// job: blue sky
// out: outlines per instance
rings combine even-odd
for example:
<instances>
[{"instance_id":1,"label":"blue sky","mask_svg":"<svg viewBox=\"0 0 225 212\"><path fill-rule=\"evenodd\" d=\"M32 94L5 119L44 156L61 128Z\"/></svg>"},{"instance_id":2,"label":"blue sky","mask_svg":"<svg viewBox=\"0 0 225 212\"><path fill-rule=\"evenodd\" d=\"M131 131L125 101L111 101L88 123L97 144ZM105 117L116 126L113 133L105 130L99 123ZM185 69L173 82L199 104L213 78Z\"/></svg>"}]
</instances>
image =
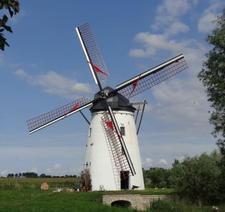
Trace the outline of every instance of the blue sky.
<instances>
[{"instance_id":1,"label":"blue sky","mask_svg":"<svg viewBox=\"0 0 225 212\"><path fill-rule=\"evenodd\" d=\"M152 89L132 100L134 101L146 98L149 103L145 115L141 131L139 136L142 161L144 167L156 166L169 167L175 158L181 159L188 155L193 155L211 151L216 148L215 140L210 133L212 129L208 122L210 108L203 88L196 77L207 52L210 48L205 40L207 35L215 26L214 20L224 6L223 2L219 0L187 0L99 1L76 1L68 0L63 3L59 1L35 1L21 0L21 11L11 22L14 33L7 36L11 47L0 53L0 97L1 101L0 120L0 175L4 175L10 172L35 171L39 173L60 174L68 174L79 173L82 167L87 135L87 125L80 116L76 114L58 123L32 135L28 135L26 124L27 119L65 104L75 98L82 96L91 97L97 89L91 76L74 29L78 25L86 22L90 24L101 49L110 72L108 83L113 86L139 73L180 53L184 54L190 68L175 78ZM85 113L90 117L88 109Z\"/></svg>"}]
</instances>

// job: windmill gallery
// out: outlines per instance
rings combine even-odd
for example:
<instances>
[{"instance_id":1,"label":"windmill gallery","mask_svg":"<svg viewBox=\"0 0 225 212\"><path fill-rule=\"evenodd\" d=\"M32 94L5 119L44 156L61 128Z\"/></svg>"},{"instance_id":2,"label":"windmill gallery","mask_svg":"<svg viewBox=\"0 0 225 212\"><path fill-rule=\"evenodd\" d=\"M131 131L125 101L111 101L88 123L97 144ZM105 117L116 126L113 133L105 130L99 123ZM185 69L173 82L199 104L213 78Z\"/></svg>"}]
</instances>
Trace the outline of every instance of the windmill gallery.
<instances>
[{"instance_id":1,"label":"windmill gallery","mask_svg":"<svg viewBox=\"0 0 225 212\"><path fill-rule=\"evenodd\" d=\"M108 87L103 88L101 82L101 78L107 76L108 72L106 66L98 48L93 35L88 24L84 24L76 28L76 31L87 61L89 67L94 80L99 89L92 100L90 100L84 97L51 111L43 114L27 121L29 132L31 133L35 132L69 116L77 112L82 112L82 110L89 108L92 116L89 124L88 137L86 148L86 153L84 165L84 170L87 170L90 176L91 184L91 190L101 190L140 189L144 189L144 185L140 155L138 143L137 131L134 118L135 106L128 100L133 97L174 76L174 75L187 68L187 65L182 54L177 56L130 79L125 81L114 88Z\"/></svg>"}]
</instances>

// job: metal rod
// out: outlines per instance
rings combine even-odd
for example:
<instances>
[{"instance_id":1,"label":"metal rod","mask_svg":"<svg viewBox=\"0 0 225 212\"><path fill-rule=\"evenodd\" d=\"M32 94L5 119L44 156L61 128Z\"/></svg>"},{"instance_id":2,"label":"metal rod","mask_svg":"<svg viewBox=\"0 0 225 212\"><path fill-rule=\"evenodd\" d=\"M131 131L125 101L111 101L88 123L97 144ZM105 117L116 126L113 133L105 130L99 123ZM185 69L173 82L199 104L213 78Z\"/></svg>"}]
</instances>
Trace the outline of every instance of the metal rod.
<instances>
[{"instance_id":1,"label":"metal rod","mask_svg":"<svg viewBox=\"0 0 225 212\"><path fill-rule=\"evenodd\" d=\"M78 37L80 41L81 45L86 57L89 67L93 76L95 82L98 86L101 92L103 90L101 84L95 71L92 64L93 64L87 48L83 39L81 33L78 26L77 28L76 26L76 31L78 35Z\"/></svg>"},{"instance_id":2,"label":"metal rod","mask_svg":"<svg viewBox=\"0 0 225 212\"><path fill-rule=\"evenodd\" d=\"M137 135L138 135L142 121L145 108L145 106L147 102L145 99L143 105L141 115L139 122L138 128L137 131Z\"/></svg>"},{"instance_id":3,"label":"metal rod","mask_svg":"<svg viewBox=\"0 0 225 212\"><path fill-rule=\"evenodd\" d=\"M122 83L121 84L116 86L116 91L118 91L125 87L126 87L134 82L134 81L139 80L140 80L151 74L155 73L159 71L163 68L175 62L184 58L183 54L181 54L177 56L159 65L149 69L146 71Z\"/></svg>"},{"instance_id":4,"label":"metal rod","mask_svg":"<svg viewBox=\"0 0 225 212\"><path fill-rule=\"evenodd\" d=\"M137 121L140 109L140 105L138 105L138 107L135 119L135 123L136 125Z\"/></svg>"},{"instance_id":5,"label":"metal rod","mask_svg":"<svg viewBox=\"0 0 225 212\"><path fill-rule=\"evenodd\" d=\"M89 126L90 124L90 122L81 110L79 111L82 116L88 124Z\"/></svg>"},{"instance_id":6,"label":"metal rod","mask_svg":"<svg viewBox=\"0 0 225 212\"><path fill-rule=\"evenodd\" d=\"M54 123L67 117L73 114L74 113L75 113L81 110L90 106L92 106L92 104L94 103L90 102L81 107L76 110L73 111L54 120L49 122L50 123L45 124L30 131L29 130L29 134L31 134L48 126Z\"/></svg>"}]
</instances>

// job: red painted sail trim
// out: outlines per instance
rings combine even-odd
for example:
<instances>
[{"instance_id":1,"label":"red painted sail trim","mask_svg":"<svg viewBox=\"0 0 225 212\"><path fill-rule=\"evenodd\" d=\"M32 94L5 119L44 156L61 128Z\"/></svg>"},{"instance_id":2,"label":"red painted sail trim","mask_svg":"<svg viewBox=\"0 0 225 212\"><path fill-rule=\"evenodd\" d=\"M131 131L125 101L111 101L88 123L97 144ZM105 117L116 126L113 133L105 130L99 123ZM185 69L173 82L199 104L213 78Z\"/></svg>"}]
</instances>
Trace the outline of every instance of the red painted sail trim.
<instances>
[{"instance_id":1,"label":"red painted sail trim","mask_svg":"<svg viewBox=\"0 0 225 212\"><path fill-rule=\"evenodd\" d=\"M132 84L132 90L130 94L132 94L136 88L138 84L139 79L135 80Z\"/></svg>"},{"instance_id":2,"label":"red painted sail trim","mask_svg":"<svg viewBox=\"0 0 225 212\"><path fill-rule=\"evenodd\" d=\"M77 103L74 105L73 106L70 112L77 110L80 106L80 105L81 104Z\"/></svg>"},{"instance_id":3,"label":"red painted sail trim","mask_svg":"<svg viewBox=\"0 0 225 212\"><path fill-rule=\"evenodd\" d=\"M95 72L98 73L100 73L106 76L108 76L108 74L100 69L99 67L93 64L92 65L93 67Z\"/></svg>"}]
</instances>

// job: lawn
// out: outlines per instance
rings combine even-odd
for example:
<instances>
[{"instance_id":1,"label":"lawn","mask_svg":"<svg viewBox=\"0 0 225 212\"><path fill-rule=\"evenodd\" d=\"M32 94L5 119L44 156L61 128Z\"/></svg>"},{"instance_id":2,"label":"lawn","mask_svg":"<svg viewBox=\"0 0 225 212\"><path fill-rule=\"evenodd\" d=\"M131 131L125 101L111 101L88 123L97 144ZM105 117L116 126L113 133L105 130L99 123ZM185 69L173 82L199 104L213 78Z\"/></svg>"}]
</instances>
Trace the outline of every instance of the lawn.
<instances>
[{"instance_id":1,"label":"lawn","mask_svg":"<svg viewBox=\"0 0 225 212\"><path fill-rule=\"evenodd\" d=\"M147 189L143 191L134 191L104 192L76 192L70 193L64 192L56 193L51 189L48 191L40 191L40 184L43 182L48 182L52 188L58 187L70 187L74 184L75 180L72 178L46 178L44 179L36 178L30 179L25 178L21 179L0 179L0 211L6 212L9 211L17 211L21 212L32 211L32 212L39 211L53 212L62 211L109 211L132 211L131 209L110 207L102 204L102 194L141 194L145 195L150 194L174 194L174 189ZM200 212L204 212L213 211L211 206L201 208L183 203L179 202L155 202L153 208L148 210L152 212L159 212L163 211L168 212ZM225 211L225 207L223 207L220 211Z\"/></svg>"},{"instance_id":2,"label":"lawn","mask_svg":"<svg viewBox=\"0 0 225 212\"><path fill-rule=\"evenodd\" d=\"M21 189L25 188L28 189L30 188L35 189L39 189L41 184L44 182L47 182L51 188L58 187L71 187L77 184L78 184L79 179L77 178L0 178L0 188L5 189L12 189L10 188Z\"/></svg>"},{"instance_id":3,"label":"lawn","mask_svg":"<svg viewBox=\"0 0 225 212\"><path fill-rule=\"evenodd\" d=\"M102 193L95 192L89 193L91 192L83 193L84 192L76 193L63 193L65 192L58 193L54 193L50 191L45 192L35 189L24 189L20 190L10 189L0 189L0 211L32 211L64 211L125 211L127 209L122 209L112 208L101 204Z\"/></svg>"},{"instance_id":4,"label":"lawn","mask_svg":"<svg viewBox=\"0 0 225 212\"><path fill-rule=\"evenodd\" d=\"M0 178L0 211L57 211L122 211L131 211L131 210L120 208L113 208L102 204L102 194L125 194L129 193L138 194L136 193L145 194L171 194L175 192L171 189L150 189L143 191L131 191L109 192L83 192L65 193L67 192L54 193L53 189L57 187L72 187L79 182L74 178L10 178ZM40 186L42 182L47 182L50 186L50 191L41 191Z\"/></svg>"}]
</instances>

